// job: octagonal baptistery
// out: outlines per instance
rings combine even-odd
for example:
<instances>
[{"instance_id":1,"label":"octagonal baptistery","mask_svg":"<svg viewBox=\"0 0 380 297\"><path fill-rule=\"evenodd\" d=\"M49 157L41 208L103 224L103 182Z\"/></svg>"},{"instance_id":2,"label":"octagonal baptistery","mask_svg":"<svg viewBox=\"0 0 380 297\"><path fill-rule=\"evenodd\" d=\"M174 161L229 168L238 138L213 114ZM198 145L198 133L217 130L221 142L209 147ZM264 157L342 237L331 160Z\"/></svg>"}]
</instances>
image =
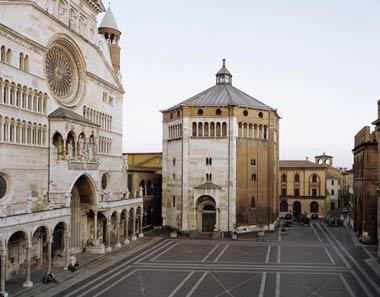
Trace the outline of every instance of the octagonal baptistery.
<instances>
[{"instance_id":1,"label":"octagonal baptistery","mask_svg":"<svg viewBox=\"0 0 380 297\"><path fill-rule=\"evenodd\" d=\"M279 116L276 110L250 96L232 85L232 75L227 69L223 59L223 66L216 75L216 85L162 112L163 116L163 203L162 208L163 224L189 232L193 235L205 232L217 237L224 233L247 230L266 230L273 227L278 217L278 203L277 182L279 167Z\"/></svg>"}]
</instances>

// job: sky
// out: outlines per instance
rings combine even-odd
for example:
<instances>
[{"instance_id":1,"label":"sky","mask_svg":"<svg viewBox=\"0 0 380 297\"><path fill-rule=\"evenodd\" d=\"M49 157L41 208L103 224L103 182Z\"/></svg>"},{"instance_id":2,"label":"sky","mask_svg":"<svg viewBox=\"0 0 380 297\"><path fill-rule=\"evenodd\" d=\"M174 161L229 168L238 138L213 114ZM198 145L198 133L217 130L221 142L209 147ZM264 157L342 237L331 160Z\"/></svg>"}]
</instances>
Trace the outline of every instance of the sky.
<instances>
[{"instance_id":1,"label":"sky","mask_svg":"<svg viewBox=\"0 0 380 297\"><path fill-rule=\"evenodd\" d=\"M215 84L215 73L221 68L221 59L226 58L227 67L233 75L233 85L270 106L277 109L282 118L280 122L280 159L303 159L323 153L334 155L334 166L351 168L353 162L352 151L354 144L354 136L364 125L370 125L377 117L377 101L380 97L380 1L321 0L315 1L293 0L218 0L133 0L110 0L111 8L121 31L122 63L123 82L126 92L124 98L124 129L123 152L158 152L162 150L162 110L183 101Z\"/></svg>"}]
</instances>

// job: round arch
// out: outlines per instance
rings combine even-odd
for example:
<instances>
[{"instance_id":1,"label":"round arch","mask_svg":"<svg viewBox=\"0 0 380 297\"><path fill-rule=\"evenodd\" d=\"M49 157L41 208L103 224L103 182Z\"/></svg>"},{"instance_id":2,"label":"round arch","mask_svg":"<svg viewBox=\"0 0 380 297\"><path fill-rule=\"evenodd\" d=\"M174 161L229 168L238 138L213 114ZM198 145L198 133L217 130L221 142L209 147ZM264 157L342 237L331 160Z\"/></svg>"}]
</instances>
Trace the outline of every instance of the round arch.
<instances>
[{"instance_id":1,"label":"round arch","mask_svg":"<svg viewBox=\"0 0 380 297\"><path fill-rule=\"evenodd\" d=\"M295 201L293 204L293 214L296 218L297 217L300 215L301 215L302 211L302 206L300 202L299 201Z\"/></svg>"},{"instance_id":2,"label":"round arch","mask_svg":"<svg viewBox=\"0 0 380 297\"><path fill-rule=\"evenodd\" d=\"M197 207L198 215L198 230L201 232L213 232L215 229L217 223L216 220L216 203L214 198L210 196L206 195L205 195L198 198L196 203Z\"/></svg>"},{"instance_id":3,"label":"round arch","mask_svg":"<svg viewBox=\"0 0 380 297\"><path fill-rule=\"evenodd\" d=\"M8 264L7 273L10 275L14 274L15 275L19 275L24 273L24 268L22 264L26 263L26 252L25 247L29 245L30 240L27 232L20 230L16 230L13 234L9 236L6 245L8 252Z\"/></svg>"},{"instance_id":4,"label":"round arch","mask_svg":"<svg viewBox=\"0 0 380 297\"><path fill-rule=\"evenodd\" d=\"M288 212L288 202L284 200L280 202L280 212Z\"/></svg>"},{"instance_id":5,"label":"round arch","mask_svg":"<svg viewBox=\"0 0 380 297\"><path fill-rule=\"evenodd\" d=\"M75 249L78 252L84 248L86 243L89 236L88 227L89 222L82 219L82 213L87 211L93 205L97 202L96 188L92 177L85 173L79 176L74 183L72 187L71 194L72 196L70 208L71 208L71 247Z\"/></svg>"},{"instance_id":6,"label":"round arch","mask_svg":"<svg viewBox=\"0 0 380 297\"><path fill-rule=\"evenodd\" d=\"M312 201L310 204L310 213L318 213L319 211L319 203L315 201Z\"/></svg>"}]
</instances>

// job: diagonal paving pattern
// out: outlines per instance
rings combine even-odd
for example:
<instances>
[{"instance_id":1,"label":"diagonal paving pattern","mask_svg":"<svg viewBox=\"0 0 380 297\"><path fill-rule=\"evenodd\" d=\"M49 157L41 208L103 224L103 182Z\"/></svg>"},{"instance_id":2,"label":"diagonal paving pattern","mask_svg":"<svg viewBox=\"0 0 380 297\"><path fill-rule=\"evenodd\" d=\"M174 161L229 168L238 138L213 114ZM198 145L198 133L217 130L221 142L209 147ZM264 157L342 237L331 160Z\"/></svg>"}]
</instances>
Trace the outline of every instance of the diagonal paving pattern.
<instances>
[{"instance_id":1,"label":"diagonal paving pattern","mask_svg":"<svg viewBox=\"0 0 380 297\"><path fill-rule=\"evenodd\" d=\"M373 297L378 296L380 278L365 261L369 259L374 260L369 251L354 245L345 229L341 228L330 229L321 222L314 222L312 227L293 227L287 236L269 236L270 240L259 242L252 240L237 241L225 240L214 241L206 240L166 239L137 256L132 260L117 264L109 272L93 276L89 282L84 281L76 284L74 291L66 289L54 296L61 297L77 296L82 297L112 296L145 297L235 297L255 296L260 297L349 297L364 296Z\"/></svg>"}]
</instances>

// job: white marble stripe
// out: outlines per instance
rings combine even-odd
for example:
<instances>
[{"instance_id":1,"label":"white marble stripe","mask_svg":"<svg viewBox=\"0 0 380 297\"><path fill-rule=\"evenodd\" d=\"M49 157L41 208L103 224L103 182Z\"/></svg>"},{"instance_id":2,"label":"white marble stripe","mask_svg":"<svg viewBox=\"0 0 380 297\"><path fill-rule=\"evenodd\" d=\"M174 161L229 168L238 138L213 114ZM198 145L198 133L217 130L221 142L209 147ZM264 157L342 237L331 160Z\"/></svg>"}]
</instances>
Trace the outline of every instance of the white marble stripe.
<instances>
[{"instance_id":1,"label":"white marble stripe","mask_svg":"<svg viewBox=\"0 0 380 297\"><path fill-rule=\"evenodd\" d=\"M271 246L269 246L267 251L266 260L265 258L265 263L269 263L271 248Z\"/></svg>"},{"instance_id":2,"label":"white marble stripe","mask_svg":"<svg viewBox=\"0 0 380 297\"><path fill-rule=\"evenodd\" d=\"M214 248L203 258L201 262L205 262L207 259L208 258L212 255L212 254L220 245L221 244L216 244L218 245L214 246Z\"/></svg>"},{"instance_id":3,"label":"white marble stripe","mask_svg":"<svg viewBox=\"0 0 380 297\"><path fill-rule=\"evenodd\" d=\"M328 247L324 247L324 249L329 259L333 265L337 265L336 264L333 258L327 248Z\"/></svg>"},{"instance_id":4,"label":"white marble stripe","mask_svg":"<svg viewBox=\"0 0 380 297\"><path fill-rule=\"evenodd\" d=\"M259 297L263 297L264 295L266 280L267 274L265 271L262 276L261 284L260 286Z\"/></svg>"},{"instance_id":5,"label":"white marble stripe","mask_svg":"<svg viewBox=\"0 0 380 297\"><path fill-rule=\"evenodd\" d=\"M216 258L214 261L214 262L218 262L218 261L227 249L229 248L230 244L228 244L228 246L227 244Z\"/></svg>"},{"instance_id":6,"label":"white marble stripe","mask_svg":"<svg viewBox=\"0 0 380 297\"><path fill-rule=\"evenodd\" d=\"M191 278L194 273L194 271L191 271L184 279L172 292L168 297L173 297L187 281Z\"/></svg>"},{"instance_id":7,"label":"white marble stripe","mask_svg":"<svg viewBox=\"0 0 380 297\"><path fill-rule=\"evenodd\" d=\"M351 297L356 297L356 296L349 285L348 285L347 281L343 275L341 274L339 274L339 276L343 283L347 289Z\"/></svg>"},{"instance_id":8,"label":"white marble stripe","mask_svg":"<svg viewBox=\"0 0 380 297\"><path fill-rule=\"evenodd\" d=\"M67 295L65 297L73 296L77 297L76 293L86 287L88 287L102 279L102 280L108 276L109 276L107 279L115 276L120 274L124 272L128 269L130 268L129 264L144 255L143 259L147 258L157 252L157 250L160 250L166 247L170 244L170 241L164 241L147 250L143 252L137 256L121 264L98 277L96 277L90 281L86 283L87 284L83 286L76 289L72 291ZM92 286L90 290L94 289L93 288Z\"/></svg>"},{"instance_id":9,"label":"white marble stripe","mask_svg":"<svg viewBox=\"0 0 380 297\"><path fill-rule=\"evenodd\" d=\"M322 243L323 242L321 238L315 229L313 225L315 224L311 223L311 228L315 234L319 241L320 242Z\"/></svg>"},{"instance_id":10,"label":"white marble stripe","mask_svg":"<svg viewBox=\"0 0 380 297\"><path fill-rule=\"evenodd\" d=\"M176 243L167 249L163 251L151 259L151 261L154 261L158 258L165 254L172 249L177 246L178 246L179 243L177 241Z\"/></svg>"},{"instance_id":11,"label":"white marble stripe","mask_svg":"<svg viewBox=\"0 0 380 297\"><path fill-rule=\"evenodd\" d=\"M206 273L205 271L203 275L202 275L194 286L185 297L191 297L194 292L198 287L204 279L208 273L208 271L206 271Z\"/></svg>"},{"instance_id":12,"label":"white marble stripe","mask_svg":"<svg viewBox=\"0 0 380 297\"><path fill-rule=\"evenodd\" d=\"M280 297L280 273L276 273L276 284L275 295L276 297Z\"/></svg>"}]
</instances>

